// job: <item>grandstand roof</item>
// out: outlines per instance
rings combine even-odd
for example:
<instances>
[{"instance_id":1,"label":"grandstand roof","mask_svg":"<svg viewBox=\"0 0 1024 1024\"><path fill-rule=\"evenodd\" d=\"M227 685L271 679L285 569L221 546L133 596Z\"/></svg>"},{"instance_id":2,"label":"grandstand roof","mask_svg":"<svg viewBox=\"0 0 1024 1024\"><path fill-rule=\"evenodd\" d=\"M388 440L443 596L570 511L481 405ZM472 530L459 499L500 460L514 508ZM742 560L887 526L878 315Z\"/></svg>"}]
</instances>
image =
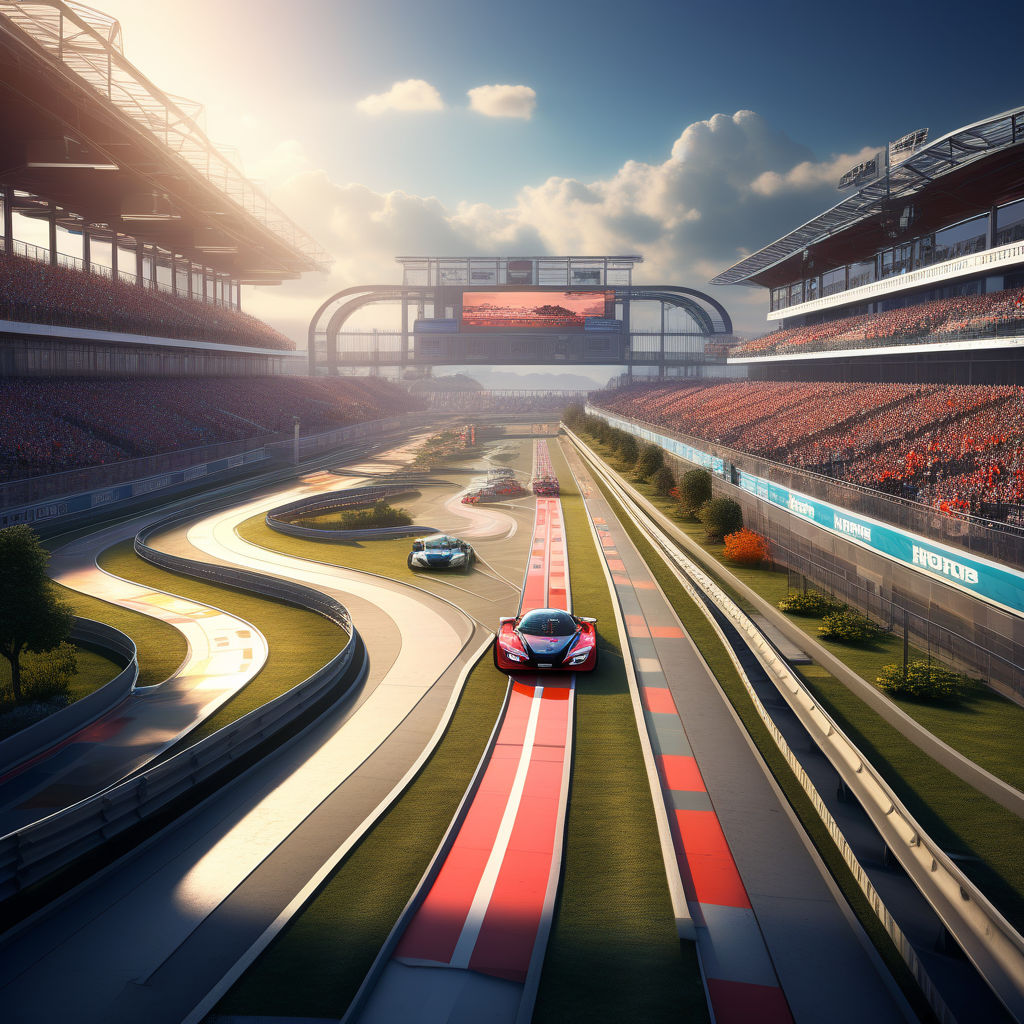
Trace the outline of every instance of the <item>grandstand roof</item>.
<instances>
[{"instance_id":1,"label":"grandstand roof","mask_svg":"<svg viewBox=\"0 0 1024 1024\"><path fill-rule=\"evenodd\" d=\"M921 148L889 171L785 236L741 260L712 279L713 284L747 283L772 287L798 279L804 251L812 248L817 271L870 257L882 243L880 220L884 214L897 214L913 199L917 215L913 228L914 235L949 224L1021 194L1021 145L1024 141L1024 105L961 128Z\"/></svg>"},{"instance_id":2,"label":"grandstand roof","mask_svg":"<svg viewBox=\"0 0 1024 1024\"><path fill-rule=\"evenodd\" d=\"M61 207L60 223L73 230L87 221L178 254L247 283L274 282L324 266L327 255L262 193L223 152L214 147L200 125L202 106L160 90L125 58L118 21L78 3L44 0L31 3L0 0L0 169L0 181L29 195L17 197L18 208L31 215L34 199L40 214L49 203Z\"/></svg>"}]
</instances>

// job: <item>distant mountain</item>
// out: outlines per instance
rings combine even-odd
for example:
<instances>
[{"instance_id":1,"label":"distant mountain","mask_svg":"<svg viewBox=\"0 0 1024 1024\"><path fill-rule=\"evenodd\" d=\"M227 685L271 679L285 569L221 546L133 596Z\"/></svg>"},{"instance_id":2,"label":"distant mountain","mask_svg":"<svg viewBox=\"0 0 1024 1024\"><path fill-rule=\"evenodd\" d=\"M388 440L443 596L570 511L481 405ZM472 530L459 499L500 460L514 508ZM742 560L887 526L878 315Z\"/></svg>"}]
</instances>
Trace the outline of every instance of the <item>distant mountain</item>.
<instances>
[{"instance_id":1,"label":"distant mountain","mask_svg":"<svg viewBox=\"0 0 1024 1024\"><path fill-rule=\"evenodd\" d=\"M517 373L507 370L490 369L474 366L471 370L472 375L485 390L594 390L600 388L605 382L605 375L599 380L576 373L562 373L540 372Z\"/></svg>"}]
</instances>

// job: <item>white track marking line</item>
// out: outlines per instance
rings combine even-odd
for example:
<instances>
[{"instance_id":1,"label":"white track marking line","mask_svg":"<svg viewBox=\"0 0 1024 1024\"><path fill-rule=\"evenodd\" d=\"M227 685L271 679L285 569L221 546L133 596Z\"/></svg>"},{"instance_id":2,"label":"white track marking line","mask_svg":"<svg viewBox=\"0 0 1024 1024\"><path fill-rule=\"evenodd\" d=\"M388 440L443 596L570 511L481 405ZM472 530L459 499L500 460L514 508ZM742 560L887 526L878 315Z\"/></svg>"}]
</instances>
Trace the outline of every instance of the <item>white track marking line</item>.
<instances>
[{"instance_id":1,"label":"white track marking line","mask_svg":"<svg viewBox=\"0 0 1024 1024\"><path fill-rule=\"evenodd\" d=\"M531 760L542 702L543 686L536 686L533 697L520 759L497 835L450 963L452 967L468 969L469 965L506 853L520 805Z\"/></svg>"}]
</instances>

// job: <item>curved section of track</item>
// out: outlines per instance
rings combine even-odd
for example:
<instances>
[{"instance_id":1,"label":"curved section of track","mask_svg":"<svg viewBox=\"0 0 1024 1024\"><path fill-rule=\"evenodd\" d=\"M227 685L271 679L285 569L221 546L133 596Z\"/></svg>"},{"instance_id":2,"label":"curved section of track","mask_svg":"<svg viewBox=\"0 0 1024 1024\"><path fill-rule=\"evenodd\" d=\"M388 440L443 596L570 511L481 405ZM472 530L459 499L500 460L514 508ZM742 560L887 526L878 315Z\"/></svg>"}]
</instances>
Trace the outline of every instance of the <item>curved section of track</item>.
<instances>
[{"instance_id":1,"label":"curved section of track","mask_svg":"<svg viewBox=\"0 0 1024 1024\"><path fill-rule=\"evenodd\" d=\"M52 554L49 570L55 581L69 588L166 622L186 636L188 655L176 672L161 684L137 689L114 709L52 747L33 756L0 778L0 833L4 835L58 811L117 782L157 756L211 714L249 682L263 666L269 653L266 639L253 624L214 607L122 579L100 569L95 560L106 547L133 536L141 523L160 517L152 516L74 541Z\"/></svg>"},{"instance_id":2,"label":"curved section of track","mask_svg":"<svg viewBox=\"0 0 1024 1024\"><path fill-rule=\"evenodd\" d=\"M346 1018L363 1022L515 1021L530 1019L557 894L570 777L575 677L564 683L532 673L510 677L505 706L492 741L449 834ZM564 530L559 499L539 499L520 612L539 607L571 608Z\"/></svg>"}]
</instances>

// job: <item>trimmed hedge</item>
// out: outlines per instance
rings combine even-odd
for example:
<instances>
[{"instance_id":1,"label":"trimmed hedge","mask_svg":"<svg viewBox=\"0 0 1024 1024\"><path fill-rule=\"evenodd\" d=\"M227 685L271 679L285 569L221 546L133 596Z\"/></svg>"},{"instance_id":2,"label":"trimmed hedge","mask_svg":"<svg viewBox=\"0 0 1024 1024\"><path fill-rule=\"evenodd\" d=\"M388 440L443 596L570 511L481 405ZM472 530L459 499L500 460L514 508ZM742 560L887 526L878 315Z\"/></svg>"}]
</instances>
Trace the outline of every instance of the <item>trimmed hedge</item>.
<instances>
[{"instance_id":1,"label":"trimmed hedge","mask_svg":"<svg viewBox=\"0 0 1024 1024\"><path fill-rule=\"evenodd\" d=\"M733 499L721 497L711 499L699 507L697 514L699 521L704 525L706 539L710 541L721 541L725 535L738 531L743 527L742 507Z\"/></svg>"},{"instance_id":2,"label":"trimmed hedge","mask_svg":"<svg viewBox=\"0 0 1024 1024\"><path fill-rule=\"evenodd\" d=\"M826 639L852 644L865 644L874 642L885 632L869 618L849 609L844 609L827 614L818 630L819 635Z\"/></svg>"},{"instance_id":3,"label":"trimmed hedge","mask_svg":"<svg viewBox=\"0 0 1024 1024\"><path fill-rule=\"evenodd\" d=\"M902 664L890 664L885 666L876 681L884 692L897 696L923 700L934 700L955 701L960 699L975 685L975 681L968 676L923 659L908 662L905 678Z\"/></svg>"},{"instance_id":4,"label":"trimmed hedge","mask_svg":"<svg viewBox=\"0 0 1024 1024\"><path fill-rule=\"evenodd\" d=\"M782 611L793 615L811 617L821 617L838 611L845 610L846 606L830 595L822 594L815 591L808 591L803 593L799 591L791 591L788 597L779 602L777 606Z\"/></svg>"}]
</instances>

